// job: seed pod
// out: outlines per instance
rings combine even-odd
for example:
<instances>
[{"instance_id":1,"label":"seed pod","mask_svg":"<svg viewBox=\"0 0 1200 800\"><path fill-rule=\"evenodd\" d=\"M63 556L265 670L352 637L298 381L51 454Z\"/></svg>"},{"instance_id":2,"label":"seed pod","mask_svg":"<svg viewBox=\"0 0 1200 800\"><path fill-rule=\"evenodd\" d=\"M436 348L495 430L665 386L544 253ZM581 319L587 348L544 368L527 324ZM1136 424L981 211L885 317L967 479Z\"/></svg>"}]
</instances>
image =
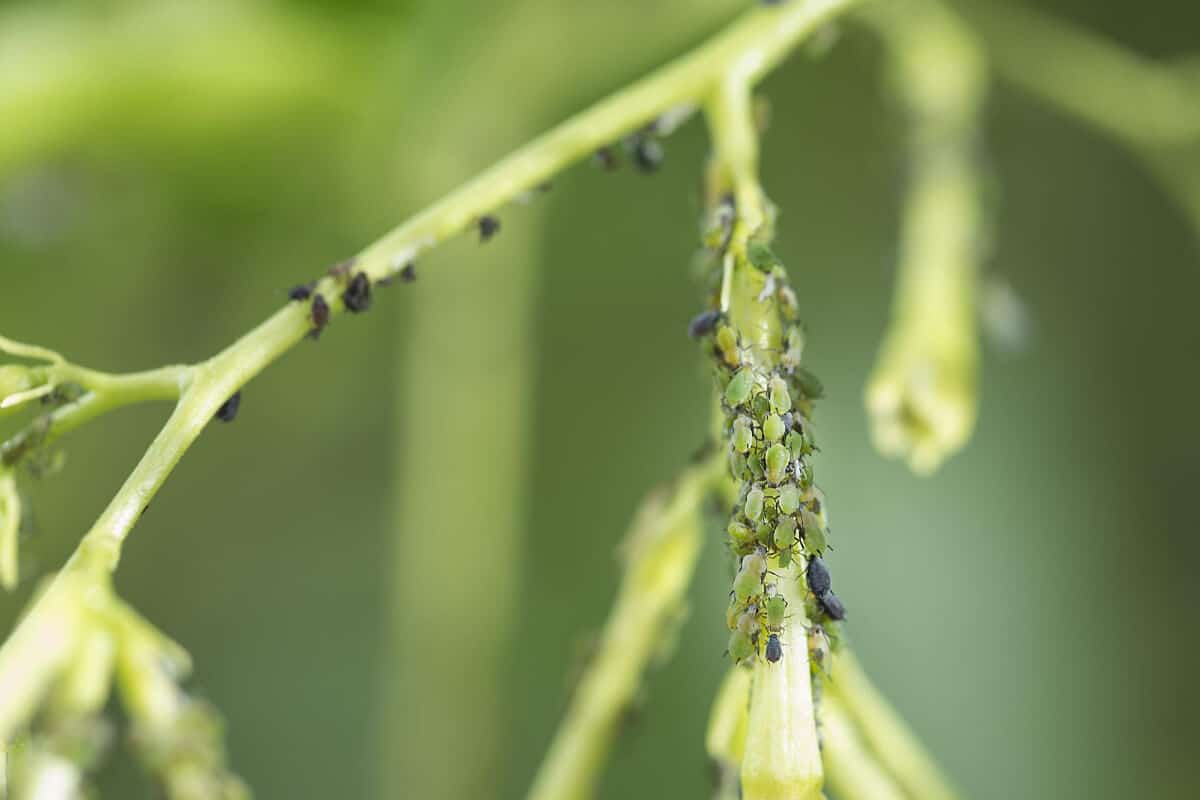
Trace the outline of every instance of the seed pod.
<instances>
[{"instance_id":1,"label":"seed pod","mask_svg":"<svg viewBox=\"0 0 1200 800\"><path fill-rule=\"evenodd\" d=\"M753 522L758 522L762 516L764 503L764 493L762 489L758 487L754 487L748 493L743 508L743 512L746 518Z\"/></svg>"},{"instance_id":2,"label":"seed pod","mask_svg":"<svg viewBox=\"0 0 1200 800\"><path fill-rule=\"evenodd\" d=\"M786 382L777 375L771 378L769 389L769 397L772 410L777 414L782 414L791 410L792 406L792 400Z\"/></svg>"},{"instance_id":3,"label":"seed pod","mask_svg":"<svg viewBox=\"0 0 1200 800\"><path fill-rule=\"evenodd\" d=\"M765 656L768 662L772 663L776 663L782 659L782 646L777 634L772 633L768 638L765 650Z\"/></svg>"},{"instance_id":4,"label":"seed pod","mask_svg":"<svg viewBox=\"0 0 1200 800\"><path fill-rule=\"evenodd\" d=\"M730 636L728 644L728 652L735 662L741 662L753 656L754 652L754 646L750 636L738 630L734 630Z\"/></svg>"},{"instance_id":5,"label":"seed pod","mask_svg":"<svg viewBox=\"0 0 1200 800\"><path fill-rule=\"evenodd\" d=\"M694 317L690 322L688 328L688 334L690 338L697 339L709 335L714 330L722 315L720 311L714 310L709 310L701 313Z\"/></svg>"},{"instance_id":6,"label":"seed pod","mask_svg":"<svg viewBox=\"0 0 1200 800\"><path fill-rule=\"evenodd\" d=\"M788 483L780 486L777 503L780 514L791 515L796 513L799 508L801 495L799 488L794 484Z\"/></svg>"},{"instance_id":7,"label":"seed pod","mask_svg":"<svg viewBox=\"0 0 1200 800\"><path fill-rule=\"evenodd\" d=\"M806 579L809 589L818 597L830 591L831 585L831 575L820 557L815 556L809 559L806 569Z\"/></svg>"},{"instance_id":8,"label":"seed pod","mask_svg":"<svg viewBox=\"0 0 1200 800\"><path fill-rule=\"evenodd\" d=\"M818 598L824 613L831 619L838 621L844 620L846 615L846 610L843 604L832 591L828 591Z\"/></svg>"},{"instance_id":9,"label":"seed pod","mask_svg":"<svg viewBox=\"0 0 1200 800\"><path fill-rule=\"evenodd\" d=\"M791 457L787 448L780 444L776 443L767 450L765 458L765 466L767 481L773 485L778 485L784 480Z\"/></svg>"},{"instance_id":10,"label":"seed pod","mask_svg":"<svg viewBox=\"0 0 1200 800\"><path fill-rule=\"evenodd\" d=\"M742 415L735 419L732 428L732 434L731 438L733 447L736 452L743 453L747 453L751 448L754 442L753 429L753 424L751 419L747 416Z\"/></svg>"},{"instance_id":11,"label":"seed pod","mask_svg":"<svg viewBox=\"0 0 1200 800\"><path fill-rule=\"evenodd\" d=\"M796 543L796 535L797 529L795 520L791 517L781 517L774 530L773 537L773 543L775 548L780 551L789 549Z\"/></svg>"},{"instance_id":12,"label":"seed pod","mask_svg":"<svg viewBox=\"0 0 1200 800\"><path fill-rule=\"evenodd\" d=\"M785 431L785 426L781 417L777 414L770 414L763 423L763 434L767 441L775 442L781 440Z\"/></svg>"},{"instance_id":13,"label":"seed pod","mask_svg":"<svg viewBox=\"0 0 1200 800\"><path fill-rule=\"evenodd\" d=\"M752 370L744 368L734 374L725 390L725 399L727 404L733 407L738 407L745 403L749 398L753 387L754 377Z\"/></svg>"}]
</instances>

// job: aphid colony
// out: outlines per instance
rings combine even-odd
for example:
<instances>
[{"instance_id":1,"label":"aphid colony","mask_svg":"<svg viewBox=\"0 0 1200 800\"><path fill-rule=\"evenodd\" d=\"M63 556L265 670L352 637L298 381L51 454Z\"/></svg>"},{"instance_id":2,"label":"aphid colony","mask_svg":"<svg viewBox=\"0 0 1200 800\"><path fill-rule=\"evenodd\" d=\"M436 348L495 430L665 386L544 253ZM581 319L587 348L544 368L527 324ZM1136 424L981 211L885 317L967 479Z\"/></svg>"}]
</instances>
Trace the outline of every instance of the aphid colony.
<instances>
[{"instance_id":1,"label":"aphid colony","mask_svg":"<svg viewBox=\"0 0 1200 800\"><path fill-rule=\"evenodd\" d=\"M805 561L807 615L821 636L846 615L844 607L832 591L829 573L821 558L827 547L828 530L823 493L814 485L810 457L816 449L810 419L813 401L822 393L819 382L799 364L805 342L802 330L792 323L785 331L781 351L759 356L744 344L736 329L719 312L705 311L690 322L689 335L706 340L717 366L730 471L740 490L726 529L737 565L726 619L730 632L728 652L736 662L745 662L760 654L771 664L783 658L782 635L788 615L787 602L770 567L789 568L798 558ZM777 264L769 268L767 284L770 295L794 297L784 283L786 277ZM794 304L779 301L781 315L794 323ZM776 302L771 296L758 298L763 302Z\"/></svg>"}]
</instances>

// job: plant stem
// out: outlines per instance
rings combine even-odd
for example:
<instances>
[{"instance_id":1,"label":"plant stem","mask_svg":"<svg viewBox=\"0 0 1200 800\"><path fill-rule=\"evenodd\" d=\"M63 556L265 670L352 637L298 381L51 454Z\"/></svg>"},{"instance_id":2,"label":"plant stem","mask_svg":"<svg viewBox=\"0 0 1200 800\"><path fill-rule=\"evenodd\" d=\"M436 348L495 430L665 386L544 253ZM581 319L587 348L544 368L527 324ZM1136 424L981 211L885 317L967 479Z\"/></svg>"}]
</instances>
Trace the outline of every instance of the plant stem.
<instances>
[{"instance_id":1,"label":"plant stem","mask_svg":"<svg viewBox=\"0 0 1200 800\"><path fill-rule=\"evenodd\" d=\"M701 503L723 475L723 460L717 459L686 471L667 495L653 494L640 511L627 537L626 568L619 593L593 661L579 682L571 704L529 792L529 800L582 800L593 795L596 777L619 730L620 721L639 689L643 671L670 636L670 625L680 612L702 542Z\"/></svg>"},{"instance_id":2,"label":"plant stem","mask_svg":"<svg viewBox=\"0 0 1200 800\"><path fill-rule=\"evenodd\" d=\"M842 704L835 696L827 694L822 700L820 717L822 725L823 754L829 786L841 800L905 800L910 797L926 800L924 795L907 795L881 766L868 748L864 746Z\"/></svg>"},{"instance_id":3,"label":"plant stem","mask_svg":"<svg viewBox=\"0 0 1200 800\"><path fill-rule=\"evenodd\" d=\"M827 685L827 694L837 700L861 735L862 739L878 760L911 797L923 800L954 800L956 793L905 723L869 680L853 654L846 647L835 656L832 670L833 678Z\"/></svg>"}]
</instances>

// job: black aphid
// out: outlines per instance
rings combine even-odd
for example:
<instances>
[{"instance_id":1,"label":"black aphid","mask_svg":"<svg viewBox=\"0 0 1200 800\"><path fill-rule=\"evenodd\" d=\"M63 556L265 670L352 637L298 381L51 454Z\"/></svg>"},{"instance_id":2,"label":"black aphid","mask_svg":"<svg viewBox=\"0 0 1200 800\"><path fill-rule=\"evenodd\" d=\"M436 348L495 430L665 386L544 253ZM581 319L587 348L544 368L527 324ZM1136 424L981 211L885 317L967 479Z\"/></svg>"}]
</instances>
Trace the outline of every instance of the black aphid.
<instances>
[{"instance_id":1,"label":"black aphid","mask_svg":"<svg viewBox=\"0 0 1200 800\"><path fill-rule=\"evenodd\" d=\"M342 300L347 310L353 313L359 313L368 310L371 304L371 283L366 273L360 271L355 274L342 294Z\"/></svg>"},{"instance_id":2,"label":"black aphid","mask_svg":"<svg viewBox=\"0 0 1200 800\"><path fill-rule=\"evenodd\" d=\"M819 597L829 592L831 587L831 576L821 558L814 556L808 562L806 570L806 577L809 588L814 594Z\"/></svg>"},{"instance_id":3,"label":"black aphid","mask_svg":"<svg viewBox=\"0 0 1200 800\"><path fill-rule=\"evenodd\" d=\"M717 323L721 318L721 311L709 310L696 315L690 322L688 328L688 334L692 339L697 339L712 333Z\"/></svg>"},{"instance_id":4,"label":"black aphid","mask_svg":"<svg viewBox=\"0 0 1200 800\"><path fill-rule=\"evenodd\" d=\"M501 225L500 221L495 215L484 215L478 219L478 229L481 242L487 242L499 232Z\"/></svg>"},{"instance_id":5,"label":"black aphid","mask_svg":"<svg viewBox=\"0 0 1200 800\"><path fill-rule=\"evenodd\" d=\"M289 301L301 301L308 300L312 295L313 284L303 284L292 287L288 292Z\"/></svg>"},{"instance_id":6,"label":"black aphid","mask_svg":"<svg viewBox=\"0 0 1200 800\"><path fill-rule=\"evenodd\" d=\"M663 162L665 155L662 146L658 140L644 136L638 138L634 144L632 153L634 162L639 171L646 174L656 172Z\"/></svg>"},{"instance_id":7,"label":"black aphid","mask_svg":"<svg viewBox=\"0 0 1200 800\"><path fill-rule=\"evenodd\" d=\"M406 283L416 282L417 276L415 264L410 262L401 269L399 273L400 280Z\"/></svg>"},{"instance_id":8,"label":"black aphid","mask_svg":"<svg viewBox=\"0 0 1200 800\"><path fill-rule=\"evenodd\" d=\"M313 296L310 311L310 320L313 327L309 334L313 339L318 339L321 333L330 320L330 307L322 294L318 293Z\"/></svg>"},{"instance_id":9,"label":"black aphid","mask_svg":"<svg viewBox=\"0 0 1200 800\"><path fill-rule=\"evenodd\" d=\"M768 662L775 663L781 660L782 656L782 645L777 634L770 634L765 649L765 656Z\"/></svg>"},{"instance_id":10,"label":"black aphid","mask_svg":"<svg viewBox=\"0 0 1200 800\"><path fill-rule=\"evenodd\" d=\"M614 171L619 165L616 154L611 147L602 147L596 151L593 157L593 162L607 171Z\"/></svg>"},{"instance_id":11,"label":"black aphid","mask_svg":"<svg viewBox=\"0 0 1200 800\"><path fill-rule=\"evenodd\" d=\"M241 396L240 389L231 396L219 407L214 416L214 418L222 422L227 423L232 422L236 417L240 406Z\"/></svg>"},{"instance_id":12,"label":"black aphid","mask_svg":"<svg viewBox=\"0 0 1200 800\"><path fill-rule=\"evenodd\" d=\"M825 613L829 618L838 621L845 620L846 610L843 604L832 591L827 591L818 598Z\"/></svg>"}]
</instances>

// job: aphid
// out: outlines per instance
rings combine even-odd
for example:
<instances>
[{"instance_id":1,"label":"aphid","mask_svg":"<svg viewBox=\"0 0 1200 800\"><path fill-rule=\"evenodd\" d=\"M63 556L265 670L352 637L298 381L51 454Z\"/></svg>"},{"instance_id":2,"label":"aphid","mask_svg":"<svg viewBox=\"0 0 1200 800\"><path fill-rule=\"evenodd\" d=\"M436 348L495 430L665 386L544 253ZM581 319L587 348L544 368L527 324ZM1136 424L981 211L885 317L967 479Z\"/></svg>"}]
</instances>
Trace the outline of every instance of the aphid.
<instances>
[{"instance_id":1,"label":"aphid","mask_svg":"<svg viewBox=\"0 0 1200 800\"><path fill-rule=\"evenodd\" d=\"M633 144L632 154L634 163L640 172L647 174L657 171L663 162L665 155L662 145L658 140L647 136L639 136Z\"/></svg>"},{"instance_id":2,"label":"aphid","mask_svg":"<svg viewBox=\"0 0 1200 800\"><path fill-rule=\"evenodd\" d=\"M774 530L773 535L773 542L776 549L782 551L789 549L794 545L796 540L797 528L795 520L791 517L781 517Z\"/></svg>"},{"instance_id":3,"label":"aphid","mask_svg":"<svg viewBox=\"0 0 1200 800\"><path fill-rule=\"evenodd\" d=\"M759 627L758 610L756 605L750 605L745 612L740 615L736 622L736 629L741 631L751 637L757 632Z\"/></svg>"},{"instance_id":4,"label":"aphid","mask_svg":"<svg viewBox=\"0 0 1200 800\"><path fill-rule=\"evenodd\" d=\"M818 597L823 610L828 617L833 620L840 621L845 619L846 610L843 604L832 591L828 591Z\"/></svg>"},{"instance_id":5,"label":"aphid","mask_svg":"<svg viewBox=\"0 0 1200 800\"><path fill-rule=\"evenodd\" d=\"M745 455L735 450L730 453L730 471L732 476L741 481L747 475L748 469L748 462Z\"/></svg>"},{"instance_id":6,"label":"aphid","mask_svg":"<svg viewBox=\"0 0 1200 800\"><path fill-rule=\"evenodd\" d=\"M795 319L799 314L798 301L795 292L791 287L785 285L780 287L778 291L779 304L782 312L789 319Z\"/></svg>"},{"instance_id":7,"label":"aphid","mask_svg":"<svg viewBox=\"0 0 1200 800\"><path fill-rule=\"evenodd\" d=\"M785 442L787 448L790 454L793 459L799 459L808 453L808 450L803 435L797 431L788 432Z\"/></svg>"},{"instance_id":8,"label":"aphid","mask_svg":"<svg viewBox=\"0 0 1200 800\"><path fill-rule=\"evenodd\" d=\"M778 508L780 513L786 515L794 515L799 508L801 495L799 488L794 484L789 483L780 486L777 501Z\"/></svg>"},{"instance_id":9,"label":"aphid","mask_svg":"<svg viewBox=\"0 0 1200 800\"><path fill-rule=\"evenodd\" d=\"M754 487L748 493L743 508L743 512L746 518L753 522L758 522L762 516L764 506L765 496L763 490L758 487Z\"/></svg>"},{"instance_id":10,"label":"aphid","mask_svg":"<svg viewBox=\"0 0 1200 800\"><path fill-rule=\"evenodd\" d=\"M371 283L366 273L360 271L353 276L341 297L347 310L353 313L359 313L368 310L371 304Z\"/></svg>"},{"instance_id":11,"label":"aphid","mask_svg":"<svg viewBox=\"0 0 1200 800\"><path fill-rule=\"evenodd\" d=\"M781 444L777 443L770 446L766 453L765 464L766 478L770 484L775 485L782 483L786 475L787 468L791 458L788 449Z\"/></svg>"},{"instance_id":12,"label":"aphid","mask_svg":"<svg viewBox=\"0 0 1200 800\"><path fill-rule=\"evenodd\" d=\"M781 660L783 654L781 643L777 634L772 633L768 638L765 650L765 656L768 662L772 663L776 663Z\"/></svg>"},{"instance_id":13,"label":"aphid","mask_svg":"<svg viewBox=\"0 0 1200 800\"><path fill-rule=\"evenodd\" d=\"M747 416L741 415L734 420L732 427L732 433L731 440L734 450L740 453L745 453L749 451L753 444L754 440L752 420Z\"/></svg>"},{"instance_id":14,"label":"aphid","mask_svg":"<svg viewBox=\"0 0 1200 800\"><path fill-rule=\"evenodd\" d=\"M827 547L826 531L819 518L806 509L802 508L800 513L803 530L804 548L808 554L818 556L823 554Z\"/></svg>"},{"instance_id":15,"label":"aphid","mask_svg":"<svg viewBox=\"0 0 1200 800\"><path fill-rule=\"evenodd\" d=\"M481 242L487 242L499 232L501 225L499 218L493 215L484 215L478 219L477 225Z\"/></svg>"},{"instance_id":16,"label":"aphid","mask_svg":"<svg viewBox=\"0 0 1200 800\"><path fill-rule=\"evenodd\" d=\"M812 400L819 399L822 397L824 392L822 383L811 371L801 367L797 367L794 377L798 386L805 397Z\"/></svg>"},{"instance_id":17,"label":"aphid","mask_svg":"<svg viewBox=\"0 0 1200 800\"><path fill-rule=\"evenodd\" d=\"M771 525L764 523L758 525L755 531L755 537L757 542L764 548L768 548L772 545L774 529Z\"/></svg>"},{"instance_id":18,"label":"aphid","mask_svg":"<svg viewBox=\"0 0 1200 800\"><path fill-rule=\"evenodd\" d=\"M728 405L735 407L742 405L749 399L754 383L754 375L751 369L743 368L733 375L725 391L725 399Z\"/></svg>"},{"instance_id":19,"label":"aphid","mask_svg":"<svg viewBox=\"0 0 1200 800\"><path fill-rule=\"evenodd\" d=\"M726 326L719 329L714 340L724 362L729 366L735 368L741 365L741 356L738 345L737 334L731 327Z\"/></svg>"},{"instance_id":20,"label":"aphid","mask_svg":"<svg viewBox=\"0 0 1200 800\"><path fill-rule=\"evenodd\" d=\"M320 334L328 323L331 315L330 308L322 294L316 292L312 299L310 310L310 320L313 327L308 335L314 339L319 339Z\"/></svg>"},{"instance_id":21,"label":"aphid","mask_svg":"<svg viewBox=\"0 0 1200 800\"><path fill-rule=\"evenodd\" d=\"M792 406L792 400L786 382L777 375L772 377L769 386L769 397L772 410L777 414L782 414L791 410Z\"/></svg>"},{"instance_id":22,"label":"aphid","mask_svg":"<svg viewBox=\"0 0 1200 800\"><path fill-rule=\"evenodd\" d=\"M785 427L783 420L778 414L772 414L767 417L763 424L763 433L767 441L776 442L783 438Z\"/></svg>"},{"instance_id":23,"label":"aphid","mask_svg":"<svg viewBox=\"0 0 1200 800\"><path fill-rule=\"evenodd\" d=\"M730 656L737 662L743 661L751 657L754 653L754 646L751 637L739 630L735 629L730 636L727 649Z\"/></svg>"},{"instance_id":24,"label":"aphid","mask_svg":"<svg viewBox=\"0 0 1200 800\"><path fill-rule=\"evenodd\" d=\"M232 422L236 417L240 406L241 392L239 389L223 403L215 413L214 418L222 422L227 423Z\"/></svg>"},{"instance_id":25,"label":"aphid","mask_svg":"<svg viewBox=\"0 0 1200 800\"><path fill-rule=\"evenodd\" d=\"M743 557L738 573L735 577L733 586L735 597L742 603L758 592L767 569L766 552L760 548Z\"/></svg>"},{"instance_id":26,"label":"aphid","mask_svg":"<svg viewBox=\"0 0 1200 800\"><path fill-rule=\"evenodd\" d=\"M787 597L778 593L778 590L774 591L774 584L767 588L767 602L762 605L767 611L767 627L773 631L777 631L784 626L784 620L787 615Z\"/></svg>"},{"instance_id":27,"label":"aphid","mask_svg":"<svg viewBox=\"0 0 1200 800\"><path fill-rule=\"evenodd\" d=\"M830 591L831 585L831 576L821 558L815 556L809 559L806 569L806 579L809 589L818 597Z\"/></svg>"},{"instance_id":28,"label":"aphid","mask_svg":"<svg viewBox=\"0 0 1200 800\"><path fill-rule=\"evenodd\" d=\"M697 339L709 335L714 330L716 325L721 318L721 312L716 310L707 310L694 317L690 322L688 328L688 334L690 338Z\"/></svg>"},{"instance_id":29,"label":"aphid","mask_svg":"<svg viewBox=\"0 0 1200 800\"><path fill-rule=\"evenodd\" d=\"M593 162L607 171L613 171L619 166L619 162L615 153L611 147L602 147L596 151L593 157Z\"/></svg>"},{"instance_id":30,"label":"aphid","mask_svg":"<svg viewBox=\"0 0 1200 800\"><path fill-rule=\"evenodd\" d=\"M328 270L329 275L340 280L346 276L355 264L358 259L355 257L351 257L335 265Z\"/></svg>"},{"instance_id":31,"label":"aphid","mask_svg":"<svg viewBox=\"0 0 1200 800\"><path fill-rule=\"evenodd\" d=\"M755 533L747 526L741 523L735 521L730 523L727 528L727 532L736 549L744 549L751 546L755 543Z\"/></svg>"},{"instance_id":32,"label":"aphid","mask_svg":"<svg viewBox=\"0 0 1200 800\"><path fill-rule=\"evenodd\" d=\"M751 264L760 271L769 273L774 266L779 263L779 259L774 254L770 247L760 242L752 242L747 248L746 254Z\"/></svg>"},{"instance_id":33,"label":"aphid","mask_svg":"<svg viewBox=\"0 0 1200 800\"><path fill-rule=\"evenodd\" d=\"M793 558L793 550L790 548L779 551L778 556L778 564L781 569L787 569L791 565Z\"/></svg>"},{"instance_id":34,"label":"aphid","mask_svg":"<svg viewBox=\"0 0 1200 800\"><path fill-rule=\"evenodd\" d=\"M303 284L292 287L288 292L288 298L292 301L304 301L310 298L314 284Z\"/></svg>"},{"instance_id":35,"label":"aphid","mask_svg":"<svg viewBox=\"0 0 1200 800\"><path fill-rule=\"evenodd\" d=\"M414 263L410 262L402 268L398 274L401 281L407 283L416 282L417 276Z\"/></svg>"}]
</instances>

